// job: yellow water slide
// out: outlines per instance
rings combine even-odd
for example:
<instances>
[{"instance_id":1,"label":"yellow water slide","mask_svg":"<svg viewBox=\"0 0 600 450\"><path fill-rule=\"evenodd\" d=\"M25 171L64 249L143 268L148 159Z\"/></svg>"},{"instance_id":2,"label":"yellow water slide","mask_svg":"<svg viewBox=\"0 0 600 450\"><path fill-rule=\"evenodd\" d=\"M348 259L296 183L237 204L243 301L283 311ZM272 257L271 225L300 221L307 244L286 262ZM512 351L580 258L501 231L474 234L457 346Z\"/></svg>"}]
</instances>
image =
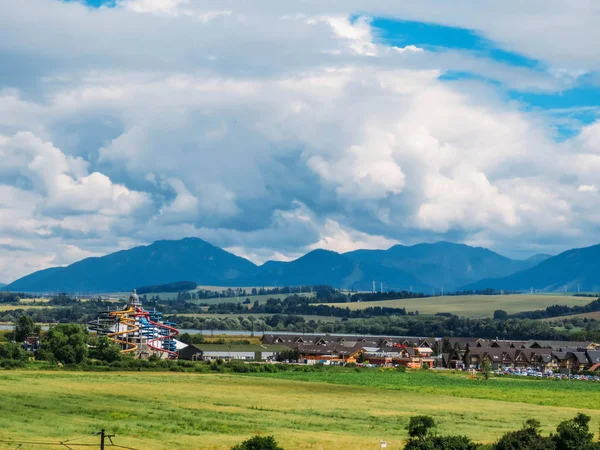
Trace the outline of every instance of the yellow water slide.
<instances>
[{"instance_id":1,"label":"yellow water slide","mask_svg":"<svg viewBox=\"0 0 600 450\"><path fill-rule=\"evenodd\" d=\"M120 352L122 353L128 353L136 351L139 347L134 343L130 342L118 338L138 331L140 329L135 324L135 318L128 317L129 314L134 314L136 310L132 307L125 310L110 312L110 316L115 316L119 318L119 323L126 326L126 330L116 332L107 334L108 338L115 342L127 347Z\"/></svg>"}]
</instances>

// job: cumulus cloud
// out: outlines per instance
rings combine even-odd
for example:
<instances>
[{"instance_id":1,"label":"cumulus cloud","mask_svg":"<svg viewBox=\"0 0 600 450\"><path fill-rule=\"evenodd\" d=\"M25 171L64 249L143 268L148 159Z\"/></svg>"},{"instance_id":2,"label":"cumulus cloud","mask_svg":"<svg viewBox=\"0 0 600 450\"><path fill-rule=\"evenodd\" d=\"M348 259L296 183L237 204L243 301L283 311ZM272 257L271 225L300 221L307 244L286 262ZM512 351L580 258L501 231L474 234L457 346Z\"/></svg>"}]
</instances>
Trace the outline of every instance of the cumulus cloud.
<instances>
[{"instance_id":1,"label":"cumulus cloud","mask_svg":"<svg viewBox=\"0 0 600 450\"><path fill-rule=\"evenodd\" d=\"M131 191L122 185L114 184L107 176L98 172L88 173L88 163L79 157L67 156L49 142L45 142L29 132L20 132L9 138L0 136L0 156L3 162L0 173L4 177L14 177L21 178L31 183L31 190L39 195L44 200L37 205L37 209L46 212L57 212L61 214L95 212L110 216L128 215L147 204L149 199L146 194Z\"/></svg>"},{"instance_id":2,"label":"cumulus cloud","mask_svg":"<svg viewBox=\"0 0 600 450\"><path fill-rule=\"evenodd\" d=\"M336 251L342 253L360 249L387 249L398 243L383 236L372 235L351 229L346 229L333 219L327 219L324 224L320 232L321 236L319 241L308 247L311 249L326 249Z\"/></svg>"},{"instance_id":3,"label":"cumulus cloud","mask_svg":"<svg viewBox=\"0 0 600 450\"><path fill-rule=\"evenodd\" d=\"M0 280L6 282L32 270L159 239L198 236L260 262L270 259L290 259L316 247L340 251L444 239L485 244L504 253L549 251L596 242L599 219L591 200L600 163L600 124L590 124L576 137L557 143L549 116L507 99L503 90L558 92L583 73L593 70L598 59L586 54L567 55L552 46L545 26L537 34L514 25L531 18L525 11L509 19L499 10L494 22L484 18L479 7L465 12L459 4L437 9L425 2L390 6L390 2L272 2L261 6L224 1L214 5L183 0L121 0L113 8L92 9L78 3L26 0L10 6L0 5L0 52L11 72L0 74L0 227L5 251L0 254ZM553 70L518 67L455 50L433 52L414 42L392 47L379 40L370 20L377 15L461 26L475 30L507 50L516 50L553 66ZM448 83L439 78L449 70L466 70L498 83L469 79ZM539 10L534 23L554 23L555 16ZM47 30L46 39L33 39L38 26Z\"/></svg>"}]
</instances>

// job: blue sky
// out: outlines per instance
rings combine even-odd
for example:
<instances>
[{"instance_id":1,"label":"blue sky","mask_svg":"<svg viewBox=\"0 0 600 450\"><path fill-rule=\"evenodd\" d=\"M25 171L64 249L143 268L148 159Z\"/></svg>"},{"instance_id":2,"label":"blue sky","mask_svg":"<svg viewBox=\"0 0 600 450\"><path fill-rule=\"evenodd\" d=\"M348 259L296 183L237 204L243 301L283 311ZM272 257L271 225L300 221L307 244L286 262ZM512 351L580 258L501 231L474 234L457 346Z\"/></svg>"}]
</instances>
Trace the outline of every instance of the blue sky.
<instances>
[{"instance_id":1,"label":"blue sky","mask_svg":"<svg viewBox=\"0 0 600 450\"><path fill-rule=\"evenodd\" d=\"M503 49L473 30L421 22L393 20L375 17L372 22L377 38L384 44L403 47L409 45L415 45L433 52L459 51L468 53L513 67L521 67L547 73L549 69L544 63L521 54ZM573 136L579 132L581 126L593 123L600 114L600 93L598 78L593 74L577 77L572 87L558 92L523 92L504 88L495 78L486 78L468 71L447 71L441 75L440 79L450 82L458 80L468 79L491 83L503 89L509 97L523 104L523 108L538 108L558 117L569 116L572 120L568 126L563 123L556 123L556 138L560 141ZM597 107L599 111L591 111Z\"/></svg>"},{"instance_id":2,"label":"blue sky","mask_svg":"<svg viewBox=\"0 0 600 450\"><path fill-rule=\"evenodd\" d=\"M429 23L410 21L402 21L379 18L373 18L372 25L377 29L376 34L382 42L397 46L415 45L433 51L461 50L475 53L478 55L515 66L541 69L542 64L523 55L498 48L494 43L484 38L472 30Z\"/></svg>"}]
</instances>

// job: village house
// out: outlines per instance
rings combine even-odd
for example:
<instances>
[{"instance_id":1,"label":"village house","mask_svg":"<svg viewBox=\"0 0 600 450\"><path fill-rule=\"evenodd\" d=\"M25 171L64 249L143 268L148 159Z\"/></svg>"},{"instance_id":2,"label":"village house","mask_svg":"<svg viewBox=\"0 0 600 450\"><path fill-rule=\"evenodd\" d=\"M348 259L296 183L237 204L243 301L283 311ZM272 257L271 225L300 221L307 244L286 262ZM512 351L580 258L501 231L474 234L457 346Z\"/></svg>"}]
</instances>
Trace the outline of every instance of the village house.
<instances>
[{"instance_id":1,"label":"village house","mask_svg":"<svg viewBox=\"0 0 600 450\"><path fill-rule=\"evenodd\" d=\"M435 361L432 357L434 350L438 345L435 339L414 337L384 337L362 336L308 335L292 335L272 333L263 335L262 344L283 345L299 351L300 360L308 364L313 364L318 362L333 363L352 363L363 362L380 365L393 364L400 364L409 367L433 367Z\"/></svg>"}]
</instances>

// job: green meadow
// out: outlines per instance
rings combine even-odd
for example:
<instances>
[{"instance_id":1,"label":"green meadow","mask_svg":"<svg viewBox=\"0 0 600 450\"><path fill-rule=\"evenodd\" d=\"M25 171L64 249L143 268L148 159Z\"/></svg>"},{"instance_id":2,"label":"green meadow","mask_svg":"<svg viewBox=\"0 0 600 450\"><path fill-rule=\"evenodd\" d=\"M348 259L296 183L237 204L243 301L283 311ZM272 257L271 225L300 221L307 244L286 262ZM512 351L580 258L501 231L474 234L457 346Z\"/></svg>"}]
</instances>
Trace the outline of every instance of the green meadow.
<instances>
[{"instance_id":1,"label":"green meadow","mask_svg":"<svg viewBox=\"0 0 600 450\"><path fill-rule=\"evenodd\" d=\"M394 371L382 372L375 370L329 370L313 373L283 372L272 374L213 374L149 372L0 371L0 449L15 449L20 441L55 442L81 436L80 443L98 443L98 438L92 435L102 428L115 435L115 444L138 449L226 449L255 434L273 434L285 449L359 449L378 448L380 439L388 441L388 448L401 449L406 436L405 427L410 416L417 414L428 414L437 418L440 433L464 434L479 442L491 442L505 432L519 427L525 419L534 417L541 421L545 432L550 432L559 422L583 411L593 417L592 429L597 429L600 421L600 395L594 383L494 378L488 381L469 380L465 374L442 374L417 371L404 373Z\"/></svg>"},{"instance_id":2,"label":"green meadow","mask_svg":"<svg viewBox=\"0 0 600 450\"><path fill-rule=\"evenodd\" d=\"M443 296L407 299L388 300L373 302L341 303L333 303L329 305L341 307L347 307L352 310L364 309L370 307L406 308L407 311L418 311L425 314L433 314L441 312L450 312L457 315L474 318L491 317L496 309L502 309L510 314L527 311L542 309L552 305L581 306L588 304L594 299L583 297L577 297L570 295L532 294L516 294L514 295L489 295Z\"/></svg>"}]
</instances>

